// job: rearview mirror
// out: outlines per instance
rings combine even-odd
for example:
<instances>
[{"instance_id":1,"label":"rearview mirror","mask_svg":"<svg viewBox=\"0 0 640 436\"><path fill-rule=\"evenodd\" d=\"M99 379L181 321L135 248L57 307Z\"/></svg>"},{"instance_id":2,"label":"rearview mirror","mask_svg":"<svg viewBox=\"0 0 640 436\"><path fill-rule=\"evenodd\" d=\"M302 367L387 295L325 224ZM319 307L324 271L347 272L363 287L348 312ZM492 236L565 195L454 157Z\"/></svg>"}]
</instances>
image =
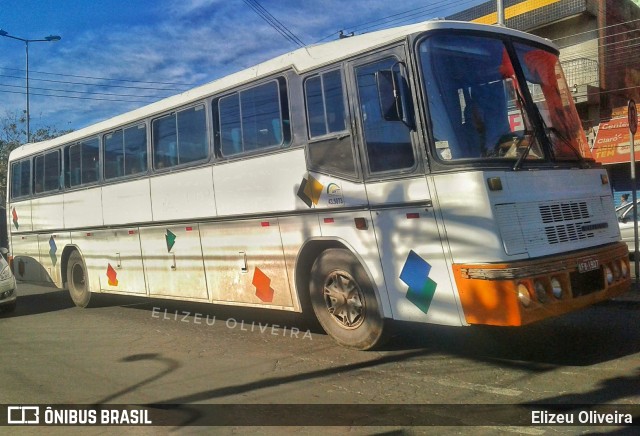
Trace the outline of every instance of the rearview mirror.
<instances>
[{"instance_id":1,"label":"rearview mirror","mask_svg":"<svg viewBox=\"0 0 640 436\"><path fill-rule=\"evenodd\" d=\"M382 70L376 72L376 80L379 100L383 117L387 121L402 121L402 107L399 103L400 97L397 92L397 88L394 75L391 70Z\"/></svg>"},{"instance_id":2,"label":"rearview mirror","mask_svg":"<svg viewBox=\"0 0 640 436\"><path fill-rule=\"evenodd\" d=\"M379 101L381 110L384 120L389 121L401 121L408 127L413 130L415 128L411 114L411 105L410 107L411 98L406 80L399 73L392 70L383 70L377 71L375 75ZM401 65L400 63L395 65Z\"/></svg>"}]
</instances>

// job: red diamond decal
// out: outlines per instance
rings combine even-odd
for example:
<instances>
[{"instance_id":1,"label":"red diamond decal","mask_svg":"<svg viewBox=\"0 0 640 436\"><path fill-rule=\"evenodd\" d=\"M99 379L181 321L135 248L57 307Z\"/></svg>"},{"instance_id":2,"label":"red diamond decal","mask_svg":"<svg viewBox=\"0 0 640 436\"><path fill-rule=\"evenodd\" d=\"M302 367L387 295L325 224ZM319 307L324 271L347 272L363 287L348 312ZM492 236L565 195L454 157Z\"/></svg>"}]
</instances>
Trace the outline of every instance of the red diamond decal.
<instances>
[{"instance_id":1,"label":"red diamond decal","mask_svg":"<svg viewBox=\"0 0 640 436\"><path fill-rule=\"evenodd\" d=\"M106 274L108 278L108 284L111 286L118 286L117 273L113 267L109 264L108 265L107 272Z\"/></svg>"},{"instance_id":2,"label":"red diamond decal","mask_svg":"<svg viewBox=\"0 0 640 436\"><path fill-rule=\"evenodd\" d=\"M261 301L266 302L273 302L274 290L270 286L270 278L266 275L258 268L256 266L252 283L256 288L256 295Z\"/></svg>"},{"instance_id":3,"label":"red diamond decal","mask_svg":"<svg viewBox=\"0 0 640 436\"><path fill-rule=\"evenodd\" d=\"M15 208L13 208L12 213L12 220L16 228L16 229L20 229L19 228L18 216Z\"/></svg>"}]
</instances>

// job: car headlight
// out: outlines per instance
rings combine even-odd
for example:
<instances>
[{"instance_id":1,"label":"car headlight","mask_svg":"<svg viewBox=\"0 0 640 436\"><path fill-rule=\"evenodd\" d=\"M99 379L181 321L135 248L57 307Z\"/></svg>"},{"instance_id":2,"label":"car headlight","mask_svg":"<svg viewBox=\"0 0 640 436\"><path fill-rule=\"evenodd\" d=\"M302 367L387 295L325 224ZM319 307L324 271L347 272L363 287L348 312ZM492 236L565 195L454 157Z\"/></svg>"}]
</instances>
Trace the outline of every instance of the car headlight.
<instances>
[{"instance_id":1,"label":"car headlight","mask_svg":"<svg viewBox=\"0 0 640 436\"><path fill-rule=\"evenodd\" d=\"M7 280L12 278L12 274L9 266L6 266L0 273L0 280Z\"/></svg>"}]
</instances>

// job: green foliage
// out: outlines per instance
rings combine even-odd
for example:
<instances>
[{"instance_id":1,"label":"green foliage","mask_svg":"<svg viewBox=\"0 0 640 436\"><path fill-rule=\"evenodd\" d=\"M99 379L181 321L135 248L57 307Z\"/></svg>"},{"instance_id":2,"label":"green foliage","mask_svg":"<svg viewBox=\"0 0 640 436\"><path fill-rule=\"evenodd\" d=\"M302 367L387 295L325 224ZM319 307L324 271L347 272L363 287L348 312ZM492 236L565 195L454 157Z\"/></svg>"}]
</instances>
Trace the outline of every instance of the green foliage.
<instances>
[{"instance_id":1,"label":"green foliage","mask_svg":"<svg viewBox=\"0 0 640 436\"><path fill-rule=\"evenodd\" d=\"M4 205L7 186L7 174L8 168L7 164L10 152L22 145L26 140L26 119L24 114L19 114L7 112L0 119L0 198ZM31 131L31 142L38 142L54 138L70 132L72 130L61 131L54 127L50 126L44 126L38 128L35 132Z\"/></svg>"}]
</instances>

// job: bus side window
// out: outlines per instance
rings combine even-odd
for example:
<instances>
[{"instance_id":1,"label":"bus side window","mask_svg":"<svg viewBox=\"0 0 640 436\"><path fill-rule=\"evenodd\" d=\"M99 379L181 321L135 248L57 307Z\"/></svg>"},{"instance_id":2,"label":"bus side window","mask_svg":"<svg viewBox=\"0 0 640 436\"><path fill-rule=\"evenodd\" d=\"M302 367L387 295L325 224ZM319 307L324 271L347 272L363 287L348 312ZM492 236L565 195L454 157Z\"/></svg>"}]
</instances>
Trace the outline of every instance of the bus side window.
<instances>
[{"instance_id":1,"label":"bus side window","mask_svg":"<svg viewBox=\"0 0 640 436\"><path fill-rule=\"evenodd\" d=\"M99 141L97 137L81 142L81 184L88 184L98 182L99 166Z\"/></svg>"},{"instance_id":2,"label":"bus side window","mask_svg":"<svg viewBox=\"0 0 640 436\"><path fill-rule=\"evenodd\" d=\"M60 152L57 150L45 154L45 191L52 191L59 190L61 187L60 181L61 169Z\"/></svg>"},{"instance_id":3,"label":"bus side window","mask_svg":"<svg viewBox=\"0 0 640 436\"><path fill-rule=\"evenodd\" d=\"M103 139L104 147L103 151L104 169L104 179L110 179L120 177L124 174L123 138L123 130L117 130L104 136Z\"/></svg>"},{"instance_id":4,"label":"bus side window","mask_svg":"<svg viewBox=\"0 0 640 436\"><path fill-rule=\"evenodd\" d=\"M386 121L382 110L377 90L376 73L383 70L390 70L398 61L394 56L369 64L355 68L362 127L367 161L370 173L377 173L391 171L408 170L414 167L416 162L413 150L410 134L410 128L399 120Z\"/></svg>"},{"instance_id":5,"label":"bus side window","mask_svg":"<svg viewBox=\"0 0 640 436\"><path fill-rule=\"evenodd\" d=\"M155 170L197 161L205 160L209 155L206 125L206 114L204 105L200 105L188 108L157 119L152 122L153 130L153 161Z\"/></svg>"},{"instance_id":6,"label":"bus side window","mask_svg":"<svg viewBox=\"0 0 640 436\"><path fill-rule=\"evenodd\" d=\"M173 166L177 164L177 146L176 148L177 136L176 120L175 113L167 116L154 120L152 124L153 128L153 164L155 169L160 169Z\"/></svg>"},{"instance_id":7,"label":"bus side window","mask_svg":"<svg viewBox=\"0 0 640 436\"><path fill-rule=\"evenodd\" d=\"M282 77L269 82L225 96L213 101L213 110L217 117L216 123L219 127L219 143L220 151L223 157L228 157L243 153L279 146L287 146L291 140L286 82Z\"/></svg>"},{"instance_id":8,"label":"bus side window","mask_svg":"<svg viewBox=\"0 0 640 436\"><path fill-rule=\"evenodd\" d=\"M206 113L204 105L200 105L195 107L178 112L177 117L178 139L178 163L181 164L194 161L198 161L206 159L209 154L206 125Z\"/></svg>"},{"instance_id":9,"label":"bus side window","mask_svg":"<svg viewBox=\"0 0 640 436\"><path fill-rule=\"evenodd\" d=\"M68 188L94 183L98 181L99 177L99 141L97 137L96 138L88 139L78 143L67 146L64 149L65 173L63 179L64 186Z\"/></svg>"},{"instance_id":10,"label":"bus side window","mask_svg":"<svg viewBox=\"0 0 640 436\"><path fill-rule=\"evenodd\" d=\"M333 173L349 175L355 175L355 168L352 142L347 127L347 123L341 70L333 70L309 77L304 81L305 102L309 143L309 159L311 167Z\"/></svg>"},{"instance_id":11,"label":"bus side window","mask_svg":"<svg viewBox=\"0 0 640 436\"><path fill-rule=\"evenodd\" d=\"M24 159L20 161L12 163L11 168L11 194L12 198L17 198L26 196L31 193L31 168L30 159Z\"/></svg>"},{"instance_id":12,"label":"bus side window","mask_svg":"<svg viewBox=\"0 0 640 436\"><path fill-rule=\"evenodd\" d=\"M139 125L128 128L124 130L124 172L127 175L133 175L146 172L147 170L147 143L146 124L139 124Z\"/></svg>"}]
</instances>

